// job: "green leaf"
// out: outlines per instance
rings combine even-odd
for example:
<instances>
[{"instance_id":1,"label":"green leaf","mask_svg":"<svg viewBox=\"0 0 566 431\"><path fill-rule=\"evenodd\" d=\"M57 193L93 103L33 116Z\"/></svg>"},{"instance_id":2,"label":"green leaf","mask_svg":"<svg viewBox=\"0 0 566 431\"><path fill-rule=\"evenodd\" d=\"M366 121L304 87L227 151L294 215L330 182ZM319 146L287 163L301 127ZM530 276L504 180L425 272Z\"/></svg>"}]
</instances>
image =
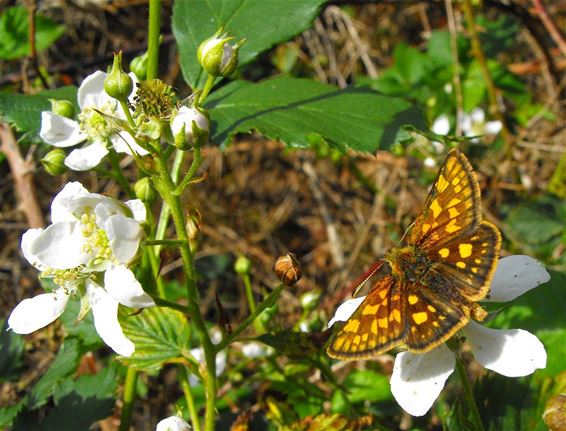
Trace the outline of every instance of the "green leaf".
<instances>
[{"instance_id":1,"label":"green leaf","mask_svg":"<svg viewBox=\"0 0 566 431\"><path fill-rule=\"evenodd\" d=\"M48 370L35 385L32 390L29 403L30 407L38 407L46 403L49 396L51 396L58 387L65 379L76 371L81 357L80 342L75 338L66 338L59 351L55 359Z\"/></svg>"},{"instance_id":2,"label":"green leaf","mask_svg":"<svg viewBox=\"0 0 566 431\"><path fill-rule=\"evenodd\" d=\"M22 410L25 406L27 401L28 400L24 399L14 405L0 408L0 429L4 429L11 425L16 417Z\"/></svg>"},{"instance_id":3,"label":"green leaf","mask_svg":"<svg viewBox=\"0 0 566 431\"><path fill-rule=\"evenodd\" d=\"M368 402L377 403L390 401L392 398L390 387L389 377L371 370L360 370L351 372L346 378L342 384L344 387L348 388L349 393L345 394L341 391L336 391L332 399L332 412L343 412L347 411L349 403L354 404Z\"/></svg>"},{"instance_id":4,"label":"green leaf","mask_svg":"<svg viewBox=\"0 0 566 431\"><path fill-rule=\"evenodd\" d=\"M68 302L64 312L60 319L67 333L71 336L77 337L81 342L84 349L95 350L105 345L94 327L94 319L92 313L88 313L79 321L77 321L80 311L80 300L71 298Z\"/></svg>"},{"instance_id":5,"label":"green leaf","mask_svg":"<svg viewBox=\"0 0 566 431\"><path fill-rule=\"evenodd\" d=\"M564 229L564 224L545 215L539 211L534 210L524 206L514 207L510 213L506 220L508 228L512 233L514 237L528 244L536 245L545 243L561 234Z\"/></svg>"},{"instance_id":6,"label":"green leaf","mask_svg":"<svg viewBox=\"0 0 566 431\"><path fill-rule=\"evenodd\" d=\"M0 59L9 60L20 58L30 55L28 12L24 6L14 6L6 9L0 16ZM58 25L50 19L36 13L35 20L35 26L36 50L39 52L44 50L56 41L63 34L65 30L64 26Z\"/></svg>"},{"instance_id":7,"label":"green leaf","mask_svg":"<svg viewBox=\"0 0 566 431\"><path fill-rule=\"evenodd\" d=\"M189 341L190 335L187 321L184 315L177 311L162 307L147 308L137 315L128 315L128 311L124 307L120 307L119 318L125 335L134 342L136 348L134 353L131 357L119 359L125 364L141 370L150 371L159 370L164 363L186 355L190 350Z\"/></svg>"},{"instance_id":8,"label":"green leaf","mask_svg":"<svg viewBox=\"0 0 566 431\"><path fill-rule=\"evenodd\" d=\"M19 371L23 363L24 349L24 342L22 336L8 330L7 324L4 320L0 320L0 382L11 380L17 380L19 377Z\"/></svg>"},{"instance_id":9,"label":"green leaf","mask_svg":"<svg viewBox=\"0 0 566 431\"><path fill-rule=\"evenodd\" d=\"M404 99L384 96L368 88L352 88L340 90L333 86L306 79L277 78L264 81L256 84L243 81L232 82L210 96L206 104L210 112L213 124L212 139L217 145L226 145L235 133L256 130L272 139L279 139L291 146L306 146L310 143L308 137L314 133L318 134L339 146L366 152L373 152L379 148L388 148L394 143L407 137L402 127L408 123L418 128L425 128L424 120L420 112Z\"/></svg>"},{"instance_id":10,"label":"green leaf","mask_svg":"<svg viewBox=\"0 0 566 431\"><path fill-rule=\"evenodd\" d=\"M112 398L117 387L117 375L115 367L107 367L102 369L94 375L83 375L75 379L71 377L66 379L59 387L54 394L55 403L59 403L63 398L74 393L85 399L92 397L98 399Z\"/></svg>"},{"instance_id":11,"label":"green leaf","mask_svg":"<svg viewBox=\"0 0 566 431\"><path fill-rule=\"evenodd\" d=\"M318 14L320 6L325 0L193 0L174 2L172 28L179 48L180 60L184 78L191 87L198 88L204 84L205 78L196 56L198 45L211 36L221 27L237 40L244 38L248 39L239 52L239 61L241 65L251 62L262 52L278 43L286 41L310 27L311 23ZM281 18L284 17L284 26Z\"/></svg>"},{"instance_id":12,"label":"green leaf","mask_svg":"<svg viewBox=\"0 0 566 431\"><path fill-rule=\"evenodd\" d=\"M11 124L19 131L30 131L38 135L41 125L41 112L51 110L51 104L48 99L68 100L76 104L76 96L77 88L72 86L67 86L59 89L44 91L34 95L26 95L7 93L0 93L0 120Z\"/></svg>"}]
</instances>

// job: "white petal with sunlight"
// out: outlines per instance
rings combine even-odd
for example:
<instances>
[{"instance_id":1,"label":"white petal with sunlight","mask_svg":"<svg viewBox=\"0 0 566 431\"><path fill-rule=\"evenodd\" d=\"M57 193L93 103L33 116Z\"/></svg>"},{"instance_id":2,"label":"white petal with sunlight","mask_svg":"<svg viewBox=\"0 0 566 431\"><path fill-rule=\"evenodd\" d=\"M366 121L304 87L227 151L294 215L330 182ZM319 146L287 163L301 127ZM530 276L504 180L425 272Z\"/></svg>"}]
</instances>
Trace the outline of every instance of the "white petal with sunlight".
<instances>
[{"instance_id":1,"label":"white petal with sunlight","mask_svg":"<svg viewBox=\"0 0 566 431\"><path fill-rule=\"evenodd\" d=\"M536 260L531 257L524 255L514 255L500 259L497 266L491 285L491 289L488 296L489 301L502 302L510 301L541 284L550 280L550 275L542 265Z\"/></svg>"},{"instance_id":2,"label":"white petal with sunlight","mask_svg":"<svg viewBox=\"0 0 566 431\"><path fill-rule=\"evenodd\" d=\"M121 153L132 154L133 152L141 156L149 154L147 150L146 150L136 143L135 139L127 132L123 131L120 131L110 137L110 140L116 152Z\"/></svg>"},{"instance_id":3,"label":"white petal with sunlight","mask_svg":"<svg viewBox=\"0 0 566 431\"><path fill-rule=\"evenodd\" d=\"M73 208L69 205L72 200L89 194L88 190L83 187L81 183L74 181L66 184L62 190L56 195L51 204L51 221L54 223L65 221L76 221L77 217L73 213Z\"/></svg>"},{"instance_id":4,"label":"white petal with sunlight","mask_svg":"<svg viewBox=\"0 0 566 431\"><path fill-rule=\"evenodd\" d=\"M365 298L364 296L348 300L341 304L336 311L335 314L328 324L328 327L331 327L335 322L340 321L347 321L357 308L358 308Z\"/></svg>"},{"instance_id":5,"label":"white petal with sunlight","mask_svg":"<svg viewBox=\"0 0 566 431\"><path fill-rule=\"evenodd\" d=\"M71 169L77 171L85 171L97 166L100 162L108 153L108 151L103 143L97 141L83 148L73 150L67 157L65 160L65 165Z\"/></svg>"},{"instance_id":6,"label":"white petal with sunlight","mask_svg":"<svg viewBox=\"0 0 566 431\"><path fill-rule=\"evenodd\" d=\"M143 202L139 199L130 200L124 203L132 212L133 219L139 222L145 222L147 215L146 208Z\"/></svg>"},{"instance_id":7,"label":"white petal with sunlight","mask_svg":"<svg viewBox=\"0 0 566 431\"><path fill-rule=\"evenodd\" d=\"M41 115L41 123L40 136L42 140L49 144L57 147L64 148L76 145L85 140L86 136L81 130L78 122L54 113L50 111L43 111Z\"/></svg>"},{"instance_id":8,"label":"white petal with sunlight","mask_svg":"<svg viewBox=\"0 0 566 431\"><path fill-rule=\"evenodd\" d=\"M44 229L38 228L34 228L28 230L23 234L21 242L21 246L22 252L27 261L38 270L42 271L48 268L47 266L43 265L39 259L36 255L32 253L31 248L36 239L40 236Z\"/></svg>"},{"instance_id":9,"label":"white petal with sunlight","mask_svg":"<svg viewBox=\"0 0 566 431\"><path fill-rule=\"evenodd\" d=\"M391 381L391 390L397 402L405 411L414 416L422 416L429 410L442 390L446 381L455 368L455 356L444 344L429 352L421 354L416 354L409 352L402 352L396 356Z\"/></svg>"},{"instance_id":10,"label":"white petal with sunlight","mask_svg":"<svg viewBox=\"0 0 566 431\"><path fill-rule=\"evenodd\" d=\"M545 368L547 356L544 346L535 335L521 329L505 330L491 329L472 321L463 330L472 349L475 359L483 366L508 377L516 377L530 375L537 369Z\"/></svg>"},{"instance_id":11,"label":"white petal with sunlight","mask_svg":"<svg viewBox=\"0 0 566 431\"><path fill-rule=\"evenodd\" d=\"M35 256L41 264L54 269L70 269L87 263L90 256L83 252L85 241L81 228L81 225L77 222L61 222L50 225L37 236L31 245L30 252Z\"/></svg>"},{"instance_id":12,"label":"white petal with sunlight","mask_svg":"<svg viewBox=\"0 0 566 431\"><path fill-rule=\"evenodd\" d=\"M145 293L141 285L131 270L124 266L111 266L105 271L104 280L105 289L112 297L124 305L135 308L143 308L156 305L149 295Z\"/></svg>"},{"instance_id":13,"label":"white petal with sunlight","mask_svg":"<svg viewBox=\"0 0 566 431\"><path fill-rule=\"evenodd\" d=\"M98 333L105 343L117 353L123 356L131 356L135 350L135 344L125 336L118 321L118 301L113 298L102 288L90 280L87 280L87 289L88 299L93 312L95 328Z\"/></svg>"},{"instance_id":14,"label":"white petal with sunlight","mask_svg":"<svg viewBox=\"0 0 566 431\"><path fill-rule=\"evenodd\" d=\"M78 103L81 110L91 107L101 108L106 102L110 101L113 103L117 103L116 101L108 96L104 90L104 81L108 75L104 72L100 71L96 71L84 79L79 88L77 94Z\"/></svg>"},{"instance_id":15,"label":"white petal with sunlight","mask_svg":"<svg viewBox=\"0 0 566 431\"><path fill-rule=\"evenodd\" d=\"M136 220L120 215L115 215L108 218L103 227L106 233L115 258L121 263L127 263L136 255L143 232L140 225Z\"/></svg>"},{"instance_id":16,"label":"white petal with sunlight","mask_svg":"<svg viewBox=\"0 0 566 431\"><path fill-rule=\"evenodd\" d=\"M41 294L33 298L26 299L19 303L12 312L8 320L8 327L18 334L29 334L48 325L58 318L64 311L69 298L64 289L60 288L52 293Z\"/></svg>"}]
</instances>

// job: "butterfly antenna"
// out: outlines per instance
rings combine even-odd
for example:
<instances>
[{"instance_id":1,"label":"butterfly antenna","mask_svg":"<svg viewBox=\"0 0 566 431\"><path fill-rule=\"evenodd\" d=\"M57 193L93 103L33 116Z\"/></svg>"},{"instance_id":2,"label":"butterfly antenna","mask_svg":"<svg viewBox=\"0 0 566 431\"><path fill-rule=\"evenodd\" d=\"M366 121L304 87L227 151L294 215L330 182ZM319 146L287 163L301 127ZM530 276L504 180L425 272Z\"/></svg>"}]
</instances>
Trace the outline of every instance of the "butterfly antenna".
<instances>
[{"instance_id":1,"label":"butterfly antenna","mask_svg":"<svg viewBox=\"0 0 566 431\"><path fill-rule=\"evenodd\" d=\"M352 297L355 297L359 291L363 286L380 268L384 262L383 260L380 260L371 265L371 266L366 272L361 275L350 284L348 290L352 291Z\"/></svg>"}]
</instances>

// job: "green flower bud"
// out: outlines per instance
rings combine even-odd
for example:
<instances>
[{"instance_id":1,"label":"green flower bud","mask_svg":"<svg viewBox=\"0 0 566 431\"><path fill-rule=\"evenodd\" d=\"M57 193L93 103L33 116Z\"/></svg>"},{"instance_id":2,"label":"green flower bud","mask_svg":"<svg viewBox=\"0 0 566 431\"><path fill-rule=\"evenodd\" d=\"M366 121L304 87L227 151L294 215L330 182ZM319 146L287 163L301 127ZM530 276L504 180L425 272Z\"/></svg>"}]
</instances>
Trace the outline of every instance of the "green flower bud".
<instances>
[{"instance_id":1,"label":"green flower bud","mask_svg":"<svg viewBox=\"0 0 566 431\"><path fill-rule=\"evenodd\" d=\"M235 38L229 37L225 34L221 37L222 29L220 29L215 35L201 43L197 51L197 59L205 71L214 76L229 76L236 68L238 64L239 50L245 39L241 40L234 45L227 43Z\"/></svg>"},{"instance_id":2,"label":"green flower bud","mask_svg":"<svg viewBox=\"0 0 566 431\"><path fill-rule=\"evenodd\" d=\"M146 79L147 73L147 68L148 56L147 52L142 55L135 57L130 63L129 67L130 71L134 73L139 80L142 81Z\"/></svg>"},{"instance_id":3,"label":"green flower bud","mask_svg":"<svg viewBox=\"0 0 566 431\"><path fill-rule=\"evenodd\" d=\"M196 145L201 146L207 143L209 132L209 123L208 114L205 110L183 106L178 111L172 118L171 123L171 130L174 137L174 143L176 147L182 150L187 150Z\"/></svg>"},{"instance_id":4,"label":"green flower bud","mask_svg":"<svg viewBox=\"0 0 566 431\"><path fill-rule=\"evenodd\" d=\"M144 177L137 181L134 186L134 190L137 198L144 202L152 203L157 197L157 193L153 187L152 188L151 182L148 177Z\"/></svg>"},{"instance_id":5,"label":"green flower bud","mask_svg":"<svg viewBox=\"0 0 566 431\"><path fill-rule=\"evenodd\" d=\"M162 131L162 123L159 119L152 117L144 117L138 126L137 131L137 137L141 139L150 140L154 140L158 139L161 135Z\"/></svg>"},{"instance_id":6,"label":"green flower bud","mask_svg":"<svg viewBox=\"0 0 566 431\"><path fill-rule=\"evenodd\" d=\"M40 161L46 172L53 176L60 175L66 172L67 168L64 163L66 156L65 151L59 148L57 148L47 153Z\"/></svg>"},{"instance_id":7,"label":"green flower bud","mask_svg":"<svg viewBox=\"0 0 566 431\"><path fill-rule=\"evenodd\" d=\"M133 91L133 80L122 68L122 54L121 51L114 55L114 61L110 72L106 78L104 84L104 88L107 94L116 99L125 102Z\"/></svg>"},{"instance_id":8,"label":"green flower bud","mask_svg":"<svg viewBox=\"0 0 566 431\"><path fill-rule=\"evenodd\" d=\"M251 261L246 257L242 255L240 255L237 259L234 265L234 269L236 273L241 274L249 274L251 269Z\"/></svg>"},{"instance_id":9,"label":"green flower bud","mask_svg":"<svg viewBox=\"0 0 566 431\"><path fill-rule=\"evenodd\" d=\"M67 100L63 100L49 99L51 103L51 108L52 112L61 116L71 119L73 119L75 115L75 108L74 104Z\"/></svg>"}]
</instances>

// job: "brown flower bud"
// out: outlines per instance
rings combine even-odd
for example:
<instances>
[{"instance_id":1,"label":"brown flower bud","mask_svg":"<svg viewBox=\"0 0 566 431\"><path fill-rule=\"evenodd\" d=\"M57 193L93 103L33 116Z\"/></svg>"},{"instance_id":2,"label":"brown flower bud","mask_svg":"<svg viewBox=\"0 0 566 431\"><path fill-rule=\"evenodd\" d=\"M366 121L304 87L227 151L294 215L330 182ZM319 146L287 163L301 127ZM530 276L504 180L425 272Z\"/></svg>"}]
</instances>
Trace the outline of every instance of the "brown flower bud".
<instances>
[{"instance_id":1,"label":"brown flower bud","mask_svg":"<svg viewBox=\"0 0 566 431\"><path fill-rule=\"evenodd\" d=\"M566 394L558 394L551 397L547 402L545 406L545 410L543 414L543 419L545 423L551 431L558 431L566 429Z\"/></svg>"},{"instance_id":2,"label":"brown flower bud","mask_svg":"<svg viewBox=\"0 0 566 431\"><path fill-rule=\"evenodd\" d=\"M289 253L285 256L279 257L275 264L274 270L277 276L285 285L289 286L294 284L299 281L302 276L301 267L299 262L296 257L293 253Z\"/></svg>"}]
</instances>

